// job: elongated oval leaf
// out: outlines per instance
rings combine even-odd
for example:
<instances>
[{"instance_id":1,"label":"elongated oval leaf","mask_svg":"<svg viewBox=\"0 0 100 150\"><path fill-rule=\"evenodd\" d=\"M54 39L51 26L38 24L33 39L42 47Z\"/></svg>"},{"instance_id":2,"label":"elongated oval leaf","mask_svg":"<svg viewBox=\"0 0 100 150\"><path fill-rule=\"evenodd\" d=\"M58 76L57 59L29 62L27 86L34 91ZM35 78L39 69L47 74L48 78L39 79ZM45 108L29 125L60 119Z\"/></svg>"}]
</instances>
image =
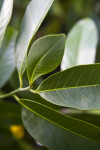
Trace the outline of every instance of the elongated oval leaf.
<instances>
[{"instance_id":1,"label":"elongated oval leaf","mask_svg":"<svg viewBox=\"0 0 100 150\"><path fill-rule=\"evenodd\" d=\"M76 65L85 64L90 64L95 62L95 57L96 49L98 38L96 26L94 22L89 18L79 21L75 26L74 26L68 35L66 42L65 54L64 55L63 60L61 64L61 69L63 70ZM86 110L86 105L88 104L88 108L87 109L100 108L99 105L99 92L98 94L96 88L92 87L85 88L84 86L84 88L80 88L73 90L75 89L70 90L69 93L71 93L69 99L70 101L74 98L75 101L81 103L81 105L85 106L83 109L85 108ZM95 104L95 100L96 98L96 102ZM99 91L99 86L98 89ZM89 106L90 104L90 108ZM98 108L97 106L98 105Z\"/></svg>"},{"instance_id":2,"label":"elongated oval leaf","mask_svg":"<svg viewBox=\"0 0 100 150\"><path fill-rule=\"evenodd\" d=\"M95 24L93 20L89 18L87 18L80 21L72 28L67 37L66 43L64 56L61 65L61 70L64 70L70 67L78 65L87 64L91 64L95 62L96 46L97 46L98 36L97 29Z\"/></svg>"},{"instance_id":3,"label":"elongated oval leaf","mask_svg":"<svg viewBox=\"0 0 100 150\"><path fill-rule=\"evenodd\" d=\"M60 63L62 59L64 51L65 36L62 34L60 35L52 35L46 36L37 40L33 45L29 53L28 58L28 66L27 64L28 72L28 76L30 83L31 86L33 82L33 81L37 79L38 77L54 70Z\"/></svg>"},{"instance_id":4,"label":"elongated oval leaf","mask_svg":"<svg viewBox=\"0 0 100 150\"><path fill-rule=\"evenodd\" d=\"M15 43L17 35L17 31L16 30L12 28L8 28L6 33L5 36L5 40L4 40L0 50L0 52L2 51L0 59L0 88L2 88L8 80L12 74L15 68L15 61L14 57Z\"/></svg>"},{"instance_id":5,"label":"elongated oval leaf","mask_svg":"<svg viewBox=\"0 0 100 150\"><path fill-rule=\"evenodd\" d=\"M24 125L32 137L34 138L41 143L46 146L50 149L55 150L81 150L91 150L99 149L100 145L100 144L94 142L81 137L66 130L62 128L57 126L41 117L35 114L27 109L23 108L22 111L22 118ZM73 127L74 129L74 125L73 123ZM39 109L39 107L36 108ZM44 111L43 111L43 112L47 113ZM55 119L56 121L56 118Z\"/></svg>"},{"instance_id":6,"label":"elongated oval leaf","mask_svg":"<svg viewBox=\"0 0 100 150\"><path fill-rule=\"evenodd\" d=\"M55 74L46 79L38 88L36 91L38 93L44 98L49 101L55 104L57 104L63 106L70 107L87 110L90 109L100 109L100 69L100 64L94 64L92 65L87 65L77 66Z\"/></svg>"},{"instance_id":7,"label":"elongated oval leaf","mask_svg":"<svg viewBox=\"0 0 100 150\"><path fill-rule=\"evenodd\" d=\"M13 0L4 0L1 11L0 12L0 48L1 46L1 45L5 32L7 26L11 18L13 5Z\"/></svg>"},{"instance_id":8,"label":"elongated oval leaf","mask_svg":"<svg viewBox=\"0 0 100 150\"><path fill-rule=\"evenodd\" d=\"M45 119L54 124L64 129L69 132L79 135L88 139L90 139L97 142L100 142L100 128L84 121L79 120L66 115L64 115L46 106L41 104L34 101L26 100L22 99L18 101L20 102L20 103L28 109L34 113Z\"/></svg>"},{"instance_id":9,"label":"elongated oval leaf","mask_svg":"<svg viewBox=\"0 0 100 150\"><path fill-rule=\"evenodd\" d=\"M27 8L23 19L22 22L19 34L16 45L16 63L18 71L20 75L21 76L25 70L26 66L26 57L28 48L31 40L34 35L38 29L47 13L53 2L53 0L31 0L31 1L28 6Z\"/></svg>"}]
</instances>

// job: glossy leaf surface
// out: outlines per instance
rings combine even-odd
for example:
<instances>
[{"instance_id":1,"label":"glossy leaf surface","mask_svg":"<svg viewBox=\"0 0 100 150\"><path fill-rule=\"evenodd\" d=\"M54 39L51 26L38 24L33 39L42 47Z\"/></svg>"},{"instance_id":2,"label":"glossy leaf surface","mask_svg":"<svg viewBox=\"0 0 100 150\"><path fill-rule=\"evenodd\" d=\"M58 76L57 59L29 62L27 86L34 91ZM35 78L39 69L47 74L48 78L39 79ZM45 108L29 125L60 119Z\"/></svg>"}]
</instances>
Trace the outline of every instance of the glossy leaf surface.
<instances>
[{"instance_id":1,"label":"glossy leaf surface","mask_svg":"<svg viewBox=\"0 0 100 150\"><path fill-rule=\"evenodd\" d=\"M1 46L1 45L5 32L7 26L11 18L13 6L13 0L4 0L2 6L0 13L0 48Z\"/></svg>"},{"instance_id":2,"label":"glossy leaf surface","mask_svg":"<svg viewBox=\"0 0 100 150\"><path fill-rule=\"evenodd\" d=\"M27 64L28 72L28 76L30 83L31 86L33 82L33 81L37 79L40 76L48 73L54 70L60 63L62 59L64 51L65 36L62 34L60 35L52 35L46 36L37 40L33 45L31 48L30 52L29 50L28 61L28 66Z\"/></svg>"},{"instance_id":3,"label":"glossy leaf surface","mask_svg":"<svg viewBox=\"0 0 100 150\"><path fill-rule=\"evenodd\" d=\"M87 110L90 109L100 109L100 69L100 64L95 64L91 65L87 65L77 66L55 74L46 79L38 88L36 91L38 93L45 99L55 104L57 104L63 106L70 107Z\"/></svg>"},{"instance_id":4,"label":"glossy leaf surface","mask_svg":"<svg viewBox=\"0 0 100 150\"><path fill-rule=\"evenodd\" d=\"M80 150L78 149L85 150L83 149L87 150L92 149L90 150L99 149L100 145L100 144L96 143L81 137L72 133L67 131L64 129L53 124L47 120L46 120L32 112L27 109L23 108L22 113L22 119L24 124L30 135L41 143L46 146L50 149L55 150L67 150L65 149L72 150ZM73 126L74 128L74 123ZM38 107L37 109L39 109ZM56 118L55 119L56 121Z\"/></svg>"},{"instance_id":5,"label":"glossy leaf surface","mask_svg":"<svg viewBox=\"0 0 100 150\"><path fill-rule=\"evenodd\" d=\"M21 76L25 70L26 66L26 61L27 51L30 43L32 39L32 38L35 34L42 22L53 2L53 0L31 0L31 1L28 6L27 8L24 16L22 22L19 34L16 45L16 63L18 71L20 75Z\"/></svg>"},{"instance_id":6,"label":"glossy leaf surface","mask_svg":"<svg viewBox=\"0 0 100 150\"><path fill-rule=\"evenodd\" d=\"M5 35L5 38L2 44L0 51L1 52L0 55L1 55L0 60L0 88L2 88L8 80L12 74L15 68L15 59L14 57L15 43L17 35L17 31L16 30L12 28L8 28Z\"/></svg>"},{"instance_id":7,"label":"glossy leaf surface","mask_svg":"<svg viewBox=\"0 0 100 150\"><path fill-rule=\"evenodd\" d=\"M100 142L100 128L84 121L79 120L60 113L46 106L41 104L34 101L26 100L23 99L19 100L20 103L21 104L34 113L45 119L59 127L65 129L65 131L70 132L74 134L76 134L89 139L93 140L97 142Z\"/></svg>"},{"instance_id":8,"label":"glossy leaf surface","mask_svg":"<svg viewBox=\"0 0 100 150\"><path fill-rule=\"evenodd\" d=\"M74 26L69 33L67 37L66 43L64 56L61 65L61 70L64 70L70 67L72 67L78 65L87 64L91 64L95 62L96 49L97 45L98 38L98 34L96 26L93 20L89 18L85 18L87 19L84 19L75 24Z\"/></svg>"}]
</instances>

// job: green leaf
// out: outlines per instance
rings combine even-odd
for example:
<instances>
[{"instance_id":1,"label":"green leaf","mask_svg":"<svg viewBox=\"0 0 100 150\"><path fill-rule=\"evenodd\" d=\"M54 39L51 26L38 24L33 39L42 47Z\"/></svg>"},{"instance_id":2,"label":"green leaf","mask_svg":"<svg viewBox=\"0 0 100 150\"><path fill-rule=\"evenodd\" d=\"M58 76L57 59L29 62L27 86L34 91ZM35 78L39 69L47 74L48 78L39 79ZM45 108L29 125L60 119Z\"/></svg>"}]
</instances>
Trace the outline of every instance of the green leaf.
<instances>
[{"instance_id":1,"label":"green leaf","mask_svg":"<svg viewBox=\"0 0 100 150\"><path fill-rule=\"evenodd\" d=\"M13 6L13 0L4 0L3 5L2 3L2 7L0 13L0 46L1 48L1 44L5 33L5 31L9 22L11 18Z\"/></svg>"},{"instance_id":2,"label":"green leaf","mask_svg":"<svg viewBox=\"0 0 100 150\"><path fill-rule=\"evenodd\" d=\"M15 62L14 55L15 43L17 35L17 31L16 30L12 28L8 28L5 34L5 38L2 45L0 50L1 54L0 61L0 88L2 88L8 80L12 74L15 68Z\"/></svg>"},{"instance_id":3,"label":"green leaf","mask_svg":"<svg viewBox=\"0 0 100 150\"><path fill-rule=\"evenodd\" d=\"M96 46L97 46L98 36L97 29L95 23L89 18L79 21L75 26L74 26L68 35L66 42L66 46L64 56L61 65L61 70L67 69L69 67L76 66L74 65L86 64L90 64L95 62ZM96 91L99 91L99 87L87 87L89 88L82 87L84 88L73 89L68 91L69 95L70 96L66 96L69 98L69 101L74 100L75 101L84 106L81 107L79 106L75 106L76 108L85 109L96 109L100 108L99 97L99 92ZM86 76L88 81L88 73ZM83 82L85 82L84 80ZM73 98L73 100L71 99ZM74 105L74 103L72 104ZM84 75L85 77L85 74Z\"/></svg>"},{"instance_id":4,"label":"green leaf","mask_svg":"<svg viewBox=\"0 0 100 150\"><path fill-rule=\"evenodd\" d=\"M92 109L100 109L100 69L100 64L94 64L90 65L84 65L73 67L61 72L55 74L46 79L44 82L42 82L36 91L36 93L40 94L43 98L55 104L63 106L76 108L85 110Z\"/></svg>"},{"instance_id":5,"label":"green leaf","mask_svg":"<svg viewBox=\"0 0 100 150\"><path fill-rule=\"evenodd\" d=\"M40 76L48 73L52 71L59 65L61 61L63 56L64 50L65 35L61 34L62 35L52 35L46 36L37 40L33 45L31 48L31 50L29 52L28 59L28 63L27 67L28 71L28 76L30 84L31 86L34 81L35 80Z\"/></svg>"},{"instance_id":6,"label":"green leaf","mask_svg":"<svg viewBox=\"0 0 100 150\"><path fill-rule=\"evenodd\" d=\"M53 124L60 128L65 129L65 132L76 134L82 137L95 141L100 143L100 128L94 125L84 121L70 117L71 116L64 115L60 113L59 112L52 109L51 108L44 105L36 102L34 101L21 99L20 101L19 99L20 104L21 104L28 109L37 115L47 120ZM27 120L26 117L25 119Z\"/></svg>"},{"instance_id":7,"label":"green leaf","mask_svg":"<svg viewBox=\"0 0 100 150\"><path fill-rule=\"evenodd\" d=\"M99 127L100 127L100 121L99 121L99 118L100 118L100 110L92 110L92 111L86 111L84 112L83 111L79 113L78 111L80 110L77 111L76 112L73 112L71 109L70 112L67 113L67 115L69 115L80 120L82 120L90 123L95 125ZM99 113L96 113L96 111L99 112ZM72 111L72 112L71 111ZM92 112L93 111L93 112Z\"/></svg>"},{"instance_id":8,"label":"green leaf","mask_svg":"<svg viewBox=\"0 0 100 150\"><path fill-rule=\"evenodd\" d=\"M27 109L23 108L22 111L22 118L24 125L28 131L30 135L44 145L53 150L86 150L98 150L100 148L100 144L96 143L81 137L66 130L53 124L47 120L35 114ZM46 113L44 110L42 111ZM74 125L73 123L73 127L74 129ZM39 107L36 108L39 109ZM56 118L55 119L56 121Z\"/></svg>"},{"instance_id":9,"label":"green leaf","mask_svg":"<svg viewBox=\"0 0 100 150\"><path fill-rule=\"evenodd\" d=\"M73 109L69 108L71 109L67 108L61 108L60 112L63 112L61 113L74 117L72 118L77 118L77 119L85 121L95 125L99 127L100 127L100 122L98 121L100 117L100 110L90 110L86 111L75 109Z\"/></svg>"},{"instance_id":10,"label":"green leaf","mask_svg":"<svg viewBox=\"0 0 100 150\"><path fill-rule=\"evenodd\" d=\"M16 48L16 55L15 53L16 59L16 63L18 71L20 76L22 76L24 72L26 67L26 63L27 51L30 43L32 39L42 22L51 6L53 2L53 0L31 0L31 1L28 6L26 10L25 14L23 18L20 30L19 35L17 39Z\"/></svg>"},{"instance_id":11,"label":"green leaf","mask_svg":"<svg viewBox=\"0 0 100 150\"><path fill-rule=\"evenodd\" d=\"M93 20L89 18L87 18L80 21L76 24L74 26L69 33L67 37L66 43L64 56L61 65L61 69L64 70L70 67L78 65L87 64L91 64L95 62L96 49L98 38L98 34L96 26Z\"/></svg>"}]
</instances>

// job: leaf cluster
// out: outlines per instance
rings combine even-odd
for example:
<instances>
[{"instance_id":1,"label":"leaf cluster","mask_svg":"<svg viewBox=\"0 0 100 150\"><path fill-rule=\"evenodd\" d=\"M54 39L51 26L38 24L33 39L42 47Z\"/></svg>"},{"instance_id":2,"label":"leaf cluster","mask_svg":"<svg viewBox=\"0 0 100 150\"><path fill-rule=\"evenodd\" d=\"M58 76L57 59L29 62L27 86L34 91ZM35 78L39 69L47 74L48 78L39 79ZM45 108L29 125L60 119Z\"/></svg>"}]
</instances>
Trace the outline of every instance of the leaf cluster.
<instances>
[{"instance_id":1,"label":"leaf cluster","mask_svg":"<svg viewBox=\"0 0 100 150\"><path fill-rule=\"evenodd\" d=\"M93 20L89 18L84 19L78 22L72 29L67 36L67 37L63 34L47 35L43 37L36 40L32 45L30 44L34 36L41 24L52 4L54 0L32 0L27 7L25 14L22 20L21 26L19 32L14 29L10 27L7 28L9 22L12 14L13 0L4 0L0 14L0 90L5 84L9 79L16 68L17 68L19 83L15 78L15 82L14 86L15 90L7 93L0 92L0 98L1 100L9 97L10 96L14 97L21 106L23 106L22 111L22 118L24 125L32 137L34 138L44 145L51 149L57 150L68 149L84 149L84 145L86 149L98 149L100 146L100 123L96 124L99 119L100 111L100 99L99 101L100 93L100 64L93 64L95 59L97 42L98 40L98 35L96 26ZM42 76L55 70L61 63L61 72L56 73L50 76L43 81ZM71 113L62 114L63 109L68 111L71 110ZM27 80L25 75L25 71L27 74ZM15 87L18 82L18 88ZM92 110L98 110L98 114L97 111ZM76 148L73 146L76 145ZM73 114L73 110L75 111Z\"/></svg>"}]
</instances>

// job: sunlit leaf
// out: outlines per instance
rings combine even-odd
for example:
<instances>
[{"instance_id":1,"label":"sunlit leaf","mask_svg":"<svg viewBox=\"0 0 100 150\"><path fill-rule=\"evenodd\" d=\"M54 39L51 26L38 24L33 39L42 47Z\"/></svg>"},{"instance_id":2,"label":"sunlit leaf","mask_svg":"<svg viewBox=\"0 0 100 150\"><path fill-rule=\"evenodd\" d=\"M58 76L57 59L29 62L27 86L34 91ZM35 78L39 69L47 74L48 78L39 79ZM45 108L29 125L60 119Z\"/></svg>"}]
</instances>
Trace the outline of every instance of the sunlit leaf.
<instances>
[{"instance_id":1,"label":"sunlit leaf","mask_svg":"<svg viewBox=\"0 0 100 150\"><path fill-rule=\"evenodd\" d=\"M61 65L61 70L64 70L70 67L83 64L91 64L95 62L96 48L97 47L98 35L96 26L93 20L89 18L85 18L87 19L84 19L75 24L74 26L69 33L67 37L66 43L64 56Z\"/></svg>"},{"instance_id":2,"label":"sunlit leaf","mask_svg":"<svg viewBox=\"0 0 100 150\"><path fill-rule=\"evenodd\" d=\"M1 53L0 62L0 88L2 88L8 80L12 74L15 68L15 59L14 57L15 43L17 35L17 31L16 30L12 28L8 28L8 29L5 35L5 38L1 47L0 52L1 52L0 55Z\"/></svg>"},{"instance_id":3,"label":"sunlit leaf","mask_svg":"<svg viewBox=\"0 0 100 150\"><path fill-rule=\"evenodd\" d=\"M4 0L2 6L0 13L0 48L1 46L1 45L5 32L7 26L11 18L13 5L13 0Z\"/></svg>"},{"instance_id":4,"label":"sunlit leaf","mask_svg":"<svg viewBox=\"0 0 100 150\"><path fill-rule=\"evenodd\" d=\"M31 1L28 6L26 10L25 14L23 18L20 30L19 35L17 39L16 48L16 63L18 71L20 76L22 76L23 72L25 71L26 65L26 61L27 51L30 43L32 39L32 38L35 34L42 22L53 2L53 0L31 0Z\"/></svg>"}]
</instances>

